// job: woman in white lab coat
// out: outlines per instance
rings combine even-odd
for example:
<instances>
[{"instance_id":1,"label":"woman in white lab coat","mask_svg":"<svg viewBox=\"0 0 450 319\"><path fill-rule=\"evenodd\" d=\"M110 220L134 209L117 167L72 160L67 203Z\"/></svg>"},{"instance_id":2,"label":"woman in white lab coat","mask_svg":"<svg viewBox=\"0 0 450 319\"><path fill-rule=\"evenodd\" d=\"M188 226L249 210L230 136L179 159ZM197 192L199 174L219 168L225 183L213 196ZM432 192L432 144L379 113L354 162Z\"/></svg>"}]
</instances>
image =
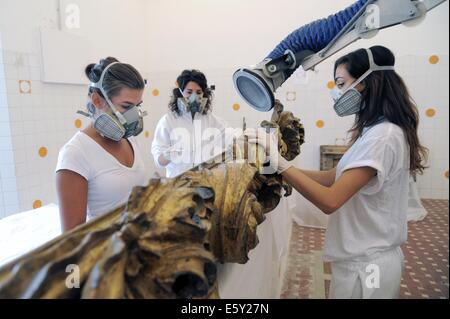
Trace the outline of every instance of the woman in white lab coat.
<instances>
[{"instance_id":1,"label":"woman in white lab coat","mask_svg":"<svg viewBox=\"0 0 450 319\"><path fill-rule=\"evenodd\" d=\"M221 153L225 144L224 134L226 126L225 121L216 116L212 112L213 93L204 74L197 70L184 70L177 79L178 87L174 88L169 105L169 112L161 118L157 125L151 150L157 167L166 168L166 176L171 178L179 175L208 160Z\"/></svg>"},{"instance_id":2,"label":"woman in white lab coat","mask_svg":"<svg viewBox=\"0 0 450 319\"><path fill-rule=\"evenodd\" d=\"M417 131L419 119L417 108L411 98L404 82L394 69L395 57L391 51L381 46L375 46L368 50L360 49L341 58L335 63L335 76L336 88L333 93L334 109L339 116L356 115L354 127L350 130L352 136L350 147L335 169L324 172L306 171L292 166L278 155L272 155L270 161L274 169L300 193L330 217L326 233L324 257L332 266L331 298L398 298L404 258L400 246L407 238L407 222L408 196L410 175L423 172L427 151L419 142ZM248 130L249 142L262 144L268 151L265 133ZM271 134L268 139L274 148L277 141L276 135Z\"/></svg>"}]
</instances>

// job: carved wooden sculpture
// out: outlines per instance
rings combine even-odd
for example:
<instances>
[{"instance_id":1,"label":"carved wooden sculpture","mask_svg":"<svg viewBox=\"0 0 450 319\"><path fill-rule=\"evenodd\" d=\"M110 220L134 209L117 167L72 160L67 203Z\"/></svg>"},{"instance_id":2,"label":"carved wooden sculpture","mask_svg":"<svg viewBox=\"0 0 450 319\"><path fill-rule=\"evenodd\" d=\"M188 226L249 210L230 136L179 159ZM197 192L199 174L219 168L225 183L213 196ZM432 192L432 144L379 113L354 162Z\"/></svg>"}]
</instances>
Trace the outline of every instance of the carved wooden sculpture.
<instances>
[{"instance_id":1,"label":"carved wooden sculpture","mask_svg":"<svg viewBox=\"0 0 450 319\"><path fill-rule=\"evenodd\" d=\"M248 252L257 245L256 227L265 219L264 215L274 209L280 201L283 186L289 196L290 188L284 185L280 175L259 175L258 170L260 163L253 165L243 162L227 162L214 164L205 164L174 179L152 179L147 187L138 187L133 190L127 205L64 234L41 247L4 266L0 271L0 298L217 298L216 262L245 263L248 259ZM282 107L279 103L271 122L264 122L263 126L280 127L280 152L288 159L292 159L299 154L304 134L303 128L297 119L290 112L282 112ZM69 288L66 281L68 277L67 266L75 265L79 268L80 288ZM252 144L253 152L258 147Z\"/></svg>"}]
</instances>

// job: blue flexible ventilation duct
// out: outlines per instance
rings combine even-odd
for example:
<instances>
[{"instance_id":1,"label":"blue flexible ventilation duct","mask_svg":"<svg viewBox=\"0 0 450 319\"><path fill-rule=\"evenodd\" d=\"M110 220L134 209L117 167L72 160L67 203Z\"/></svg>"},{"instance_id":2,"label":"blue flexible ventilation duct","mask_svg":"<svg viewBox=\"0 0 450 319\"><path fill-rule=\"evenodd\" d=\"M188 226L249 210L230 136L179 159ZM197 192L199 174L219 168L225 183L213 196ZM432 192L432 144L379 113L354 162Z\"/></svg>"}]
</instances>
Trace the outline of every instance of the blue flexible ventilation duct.
<instances>
[{"instance_id":1,"label":"blue flexible ventilation duct","mask_svg":"<svg viewBox=\"0 0 450 319\"><path fill-rule=\"evenodd\" d=\"M286 50L290 50L296 53L305 50L309 50L316 53L325 48L337 35L364 6L369 0L360 0L347 8L339 12L324 19L317 20L301 27L290 34L268 55L267 59L274 59L284 55ZM288 78L295 70L290 70L285 73Z\"/></svg>"}]
</instances>

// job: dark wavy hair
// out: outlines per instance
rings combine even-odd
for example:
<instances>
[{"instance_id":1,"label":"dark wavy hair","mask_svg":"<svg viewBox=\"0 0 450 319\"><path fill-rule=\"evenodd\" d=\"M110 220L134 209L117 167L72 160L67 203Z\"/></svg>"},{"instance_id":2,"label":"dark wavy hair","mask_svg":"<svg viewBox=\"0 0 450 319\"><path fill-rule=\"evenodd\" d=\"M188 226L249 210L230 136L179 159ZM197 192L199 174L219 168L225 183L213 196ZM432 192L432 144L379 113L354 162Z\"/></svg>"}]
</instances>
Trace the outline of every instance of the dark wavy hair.
<instances>
[{"instance_id":1,"label":"dark wavy hair","mask_svg":"<svg viewBox=\"0 0 450 319\"><path fill-rule=\"evenodd\" d=\"M365 89L361 92L364 106L356 115L355 123L348 133L352 134L350 143L353 144L362 134L363 129L376 123L382 117L402 128L406 137L410 152L410 173L415 177L417 173L422 174L425 168L424 164L427 160L428 156L428 149L421 145L418 136L419 114L416 103L412 99L403 79L393 70L372 72L367 78L362 81ZM351 76L356 79L360 78L370 67L368 52L364 49L360 49L344 56L336 61L334 69L335 75L338 66L344 65ZM390 50L382 46L374 46L370 48L373 55L375 63L380 66L395 66L395 56Z\"/></svg>"},{"instance_id":2,"label":"dark wavy hair","mask_svg":"<svg viewBox=\"0 0 450 319\"><path fill-rule=\"evenodd\" d=\"M145 82L141 75L133 66L123 63L115 65L108 69L107 73L105 75L103 83L103 88L110 99L120 94L121 89L125 87L132 89L145 89ZM94 63L88 65L84 71L90 82L97 83L100 79L101 75L107 66L115 62L119 62L115 57L107 57L96 64ZM100 90L96 88L90 87L88 94L90 96L95 92L99 94L103 99L104 97ZM95 108L89 100L87 107L91 114L95 113Z\"/></svg>"},{"instance_id":3,"label":"dark wavy hair","mask_svg":"<svg viewBox=\"0 0 450 319\"><path fill-rule=\"evenodd\" d=\"M205 115L212 109L213 92L208 85L206 77L203 73L197 70L193 69L194 70L185 70L178 76L177 81L178 87L173 89L171 99L168 106L170 110L178 115L181 115L181 111L178 109L177 102L178 98L183 97L180 91L184 91L185 88L189 82L194 82L198 84L201 88L204 94L204 97L208 100L206 104L205 108L202 114Z\"/></svg>"}]
</instances>

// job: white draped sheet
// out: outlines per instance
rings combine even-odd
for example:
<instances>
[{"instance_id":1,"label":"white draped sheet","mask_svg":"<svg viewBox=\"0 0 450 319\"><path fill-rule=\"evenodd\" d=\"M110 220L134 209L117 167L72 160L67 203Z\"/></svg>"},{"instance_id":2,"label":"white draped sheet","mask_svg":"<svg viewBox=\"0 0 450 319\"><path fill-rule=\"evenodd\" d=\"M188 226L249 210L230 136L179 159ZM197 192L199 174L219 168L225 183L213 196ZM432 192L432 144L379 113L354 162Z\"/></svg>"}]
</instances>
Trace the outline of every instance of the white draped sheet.
<instances>
[{"instance_id":1,"label":"white draped sheet","mask_svg":"<svg viewBox=\"0 0 450 319\"><path fill-rule=\"evenodd\" d=\"M285 270L286 270L292 226L292 219L289 198L282 198L277 208L273 211L266 215L266 219L262 224L258 226L257 232L259 240L259 244L249 254L249 261L245 264L229 264L219 265L218 270L218 280L220 297L224 299L274 299L280 297Z\"/></svg>"}]
</instances>

